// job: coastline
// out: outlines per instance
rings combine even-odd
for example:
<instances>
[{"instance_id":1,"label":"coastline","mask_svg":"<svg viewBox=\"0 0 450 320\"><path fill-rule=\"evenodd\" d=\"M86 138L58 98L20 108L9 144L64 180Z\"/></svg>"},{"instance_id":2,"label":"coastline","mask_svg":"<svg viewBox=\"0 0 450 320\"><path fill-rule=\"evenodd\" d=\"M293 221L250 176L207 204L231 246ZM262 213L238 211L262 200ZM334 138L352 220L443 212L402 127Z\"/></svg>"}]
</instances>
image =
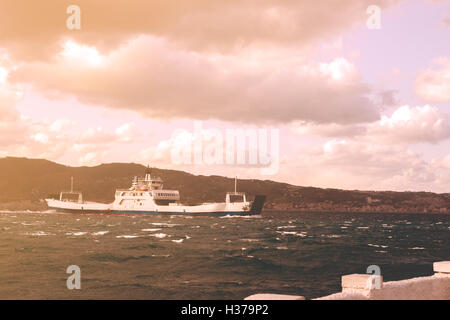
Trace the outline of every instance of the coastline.
<instances>
[{"instance_id":1,"label":"coastline","mask_svg":"<svg viewBox=\"0 0 450 320\"><path fill-rule=\"evenodd\" d=\"M370 210L363 210L359 207L344 210L339 205L334 209L332 208L325 210L314 208L289 208L287 204L278 206L275 208L264 208L262 212L262 216L273 217L278 216L281 214L290 214L294 215L297 213L306 213L329 214L344 214L348 213L371 214L450 214L450 209L444 208L447 210L439 210L421 211L404 209L390 210L381 210L384 208L375 206ZM22 211L45 211L49 209L44 200L16 200L14 201L8 201L0 202L0 211L9 211L13 212Z\"/></svg>"}]
</instances>

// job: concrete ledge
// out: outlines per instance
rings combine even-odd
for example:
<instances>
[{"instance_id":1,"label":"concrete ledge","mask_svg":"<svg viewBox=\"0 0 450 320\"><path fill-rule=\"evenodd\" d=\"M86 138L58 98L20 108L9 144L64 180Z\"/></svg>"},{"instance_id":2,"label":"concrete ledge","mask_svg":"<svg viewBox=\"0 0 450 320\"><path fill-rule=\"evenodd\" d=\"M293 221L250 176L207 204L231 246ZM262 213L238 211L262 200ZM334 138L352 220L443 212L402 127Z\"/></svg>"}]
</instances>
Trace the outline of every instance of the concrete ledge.
<instances>
[{"instance_id":1,"label":"concrete ledge","mask_svg":"<svg viewBox=\"0 0 450 320\"><path fill-rule=\"evenodd\" d=\"M306 299L302 296L289 295L277 294L269 294L264 293L260 294L255 294L245 298L244 300L304 300Z\"/></svg>"},{"instance_id":2,"label":"concrete ledge","mask_svg":"<svg viewBox=\"0 0 450 320\"><path fill-rule=\"evenodd\" d=\"M439 273L448 274L450 275L450 261L442 261L440 262L434 262L433 265L433 269L435 273Z\"/></svg>"},{"instance_id":3,"label":"concrete ledge","mask_svg":"<svg viewBox=\"0 0 450 320\"><path fill-rule=\"evenodd\" d=\"M351 274L342 276L341 280L341 284L343 291L348 291L348 289L353 290L366 290L377 289L381 288L383 284L383 280L382 276L377 275L365 274ZM376 285L379 284L379 287Z\"/></svg>"},{"instance_id":4,"label":"concrete ledge","mask_svg":"<svg viewBox=\"0 0 450 320\"><path fill-rule=\"evenodd\" d=\"M433 268L435 272L434 276L421 277L387 282L383 283L383 279L381 275L365 274L351 274L342 276L341 281L343 291L326 296L313 299L314 300L450 300L450 261L441 261L433 263ZM278 294L255 294L244 299L247 300L306 300L303 296L286 295Z\"/></svg>"}]
</instances>

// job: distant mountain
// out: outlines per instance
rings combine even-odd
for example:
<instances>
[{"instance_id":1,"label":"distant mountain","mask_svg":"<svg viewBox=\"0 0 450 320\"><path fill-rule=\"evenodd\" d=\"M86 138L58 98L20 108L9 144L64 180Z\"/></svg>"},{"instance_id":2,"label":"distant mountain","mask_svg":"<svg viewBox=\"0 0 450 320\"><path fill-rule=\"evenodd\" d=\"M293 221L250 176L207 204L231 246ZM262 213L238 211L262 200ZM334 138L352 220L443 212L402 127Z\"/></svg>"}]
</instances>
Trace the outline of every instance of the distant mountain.
<instances>
[{"instance_id":1,"label":"distant mountain","mask_svg":"<svg viewBox=\"0 0 450 320\"><path fill-rule=\"evenodd\" d=\"M52 195L56 196L61 190L70 190L70 177L74 176L74 189L83 192L84 199L93 201L106 202L113 201L115 188L129 188L133 176L143 176L145 169L143 165L132 163L118 163L104 164L93 167L69 167L46 160L8 157L0 159L0 209L16 210L41 208L45 205L40 200ZM239 179L238 189L250 195L261 194L267 195L266 209L310 211L369 212L407 212L450 213L450 194L437 194L428 192L356 191L303 187L266 180ZM225 193L234 190L234 179L218 176L209 176L195 175L180 171L151 168L152 175L160 177L164 180L164 188L180 190L182 201L188 204L196 204L204 202L224 201Z\"/></svg>"}]
</instances>

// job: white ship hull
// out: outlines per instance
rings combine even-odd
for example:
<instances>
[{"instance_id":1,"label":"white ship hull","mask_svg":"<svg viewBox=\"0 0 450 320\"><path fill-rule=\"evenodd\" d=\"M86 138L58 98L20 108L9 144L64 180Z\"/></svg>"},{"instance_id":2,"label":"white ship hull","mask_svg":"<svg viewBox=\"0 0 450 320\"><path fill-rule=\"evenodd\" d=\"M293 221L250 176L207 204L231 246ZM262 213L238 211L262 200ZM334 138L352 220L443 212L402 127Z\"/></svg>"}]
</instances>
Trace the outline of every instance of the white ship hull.
<instances>
[{"instance_id":1,"label":"white ship hull","mask_svg":"<svg viewBox=\"0 0 450 320\"><path fill-rule=\"evenodd\" d=\"M111 208L111 204L107 204L91 202L85 202L81 203L68 201L63 201L52 199L46 199L47 204L49 208L59 211L66 212L75 212L98 213L106 213L110 212Z\"/></svg>"},{"instance_id":2,"label":"white ship hull","mask_svg":"<svg viewBox=\"0 0 450 320\"><path fill-rule=\"evenodd\" d=\"M111 210L111 213L122 213L145 214L182 214L190 215L215 214L223 215L242 214L246 214L250 212L250 202L240 203L215 203L198 205L194 206L174 205L163 206L154 204L144 205L121 205L113 203Z\"/></svg>"},{"instance_id":3,"label":"white ship hull","mask_svg":"<svg viewBox=\"0 0 450 320\"><path fill-rule=\"evenodd\" d=\"M49 199L45 199L49 208L61 212L86 213L100 213L123 214L131 214L178 215L207 215L211 214L218 215L234 215L257 214L261 212L251 212L251 203L243 203L231 204L222 203L206 204L194 206L185 206L181 205L177 206L155 206L147 207L141 206L137 207L131 206L115 206L112 204L94 203L94 202L79 203Z\"/></svg>"}]
</instances>

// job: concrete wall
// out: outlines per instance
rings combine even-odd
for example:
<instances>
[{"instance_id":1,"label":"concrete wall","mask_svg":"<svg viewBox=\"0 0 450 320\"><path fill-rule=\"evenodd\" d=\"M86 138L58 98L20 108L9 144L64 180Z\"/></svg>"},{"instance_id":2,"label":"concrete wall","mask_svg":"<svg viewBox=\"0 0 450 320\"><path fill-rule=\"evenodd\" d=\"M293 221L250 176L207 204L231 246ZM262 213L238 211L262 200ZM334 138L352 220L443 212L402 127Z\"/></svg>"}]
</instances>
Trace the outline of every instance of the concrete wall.
<instances>
[{"instance_id":1,"label":"concrete wall","mask_svg":"<svg viewBox=\"0 0 450 320\"><path fill-rule=\"evenodd\" d=\"M331 295L315 299L313 300L450 300L450 261L434 262L433 267L435 274L432 276L415 278L397 281L383 282L382 277L368 274L359 274L343 275L341 283L342 287L342 291ZM265 294L259 294L251 296L245 299L260 300L290 300L294 299L301 300L305 299L301 296L289 296Z\"/></svg>"}]
</instances>

